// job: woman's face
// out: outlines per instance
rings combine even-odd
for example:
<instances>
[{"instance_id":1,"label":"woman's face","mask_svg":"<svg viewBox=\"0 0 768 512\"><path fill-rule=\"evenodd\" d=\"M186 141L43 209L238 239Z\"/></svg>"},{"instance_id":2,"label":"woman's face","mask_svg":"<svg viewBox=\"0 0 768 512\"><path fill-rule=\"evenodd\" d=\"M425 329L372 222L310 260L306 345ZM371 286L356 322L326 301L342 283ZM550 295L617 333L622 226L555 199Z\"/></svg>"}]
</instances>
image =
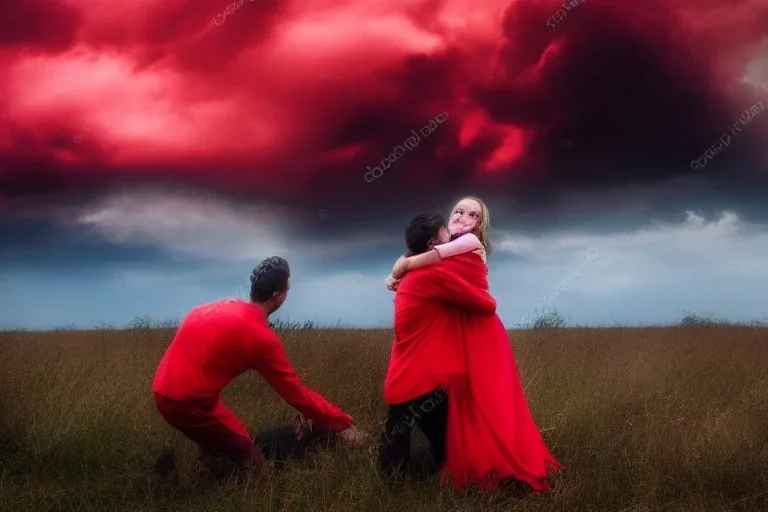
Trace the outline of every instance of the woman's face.
<instances>
[{"instance_id":1,"label":"woman's face","mask_svg":"<svg viewBox=\"0 0 768 512\"><path fill-rule=\"evenodd\" d=\"M469 199L464 199L455 206L452 211L448 227L452 235L463 234L473 231L480 224L482 212L481 206L477 201Z\"/></svg>"}]
</instances>

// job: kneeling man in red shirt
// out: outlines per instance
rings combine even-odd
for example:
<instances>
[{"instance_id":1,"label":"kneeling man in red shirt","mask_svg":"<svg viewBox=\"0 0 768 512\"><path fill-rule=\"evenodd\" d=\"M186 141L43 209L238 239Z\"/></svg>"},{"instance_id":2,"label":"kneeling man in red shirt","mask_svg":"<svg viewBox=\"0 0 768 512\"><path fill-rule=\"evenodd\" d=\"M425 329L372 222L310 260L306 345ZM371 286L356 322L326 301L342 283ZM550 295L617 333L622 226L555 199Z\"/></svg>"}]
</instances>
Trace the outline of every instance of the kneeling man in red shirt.
<instances>
[{"instance_id":1,"label":"kneeling man in red shirt","mask_svg":"<svg viewBox=\"0 0 768 512\"><path fill-rule=\"evenodd\" d=\"M350 446L363 446L365 435L352 425L352 418L315 391L306 387L299 379L287 358L282 342L269 326L267 317L282 305L290 288L290 270L286 259L271 257L263 261L251 274L250 301L227 299L201 305L191 310L183 321L158 366L152 388L158 410L168 423L199 445L203 453L216 457L225 456L241 468L260 467L264 460L242 421L222 403L220 393L234 378L249 369L257 371L284 400L313 422L318 429L339 433L339 437Z\"/></svg>"}]
</instances>

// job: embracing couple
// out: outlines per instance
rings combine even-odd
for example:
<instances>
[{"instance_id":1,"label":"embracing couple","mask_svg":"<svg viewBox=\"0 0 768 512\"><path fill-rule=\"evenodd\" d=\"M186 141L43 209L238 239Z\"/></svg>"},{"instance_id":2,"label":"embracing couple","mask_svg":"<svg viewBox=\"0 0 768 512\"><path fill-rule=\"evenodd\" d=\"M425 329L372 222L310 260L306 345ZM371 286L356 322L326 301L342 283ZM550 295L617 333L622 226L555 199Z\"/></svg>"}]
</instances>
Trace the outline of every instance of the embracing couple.
<instances>
[{"instance_id":1,"label":"embracing couple","mask_svg":"<svg viewBox=\"0 0 768 512\"><path fill-rule=\"evenodd\" d=\"M430 442L433 462L457 489L473 484L486 489L496 489L500 483L524 483L537 492L549 491L548 471L562 468L549 452L529 410L507 332L496 312L496 301L489 293L486 257L490 252L488 207L477 198L467 197L456 203L447 225L440 213L425 213L414 218L406 229L405 238L408 254L398 260L386 284L395 294L395 337L384 387L385 400L389 405L388 419L379 444L379 469L386 474L396 474L409 469L411 430L417 425Z\"/></svg>"},{"instance_id":2,"label":"embracing couple","mask_svg":"<svg viewBox=\"0 0 768 512\"><path fill-rule=\"evenodd\" d=\"M468 197L457 204L447 225L440 214L430 213L417 216L406 229L408 256L398 260L386 285L395 292L395 340L384 388L390 413L379 443L380 470L393 475L408 466L410 455L410 434L417 425L431 441L433 461L459 489L470 483L493 489L502 481L524 482L537 492L549 489L547 470L561 467L548 451L530 413L516 367L507 332L495 312L496 302L488 291L487 268L489 212L482 202ZM215 474L224 476L261 466L265 460L284 461L295 459L327 442L337 440L358 449L366 444L367 436L353 424L353 418L300 380L267 318L282 306L290 289L290 270L286 259L271 256L251 272L250 300L220 300L195 307L185 317L157 367L152 386L155 406L166 422L198 445L202 459ZM234 378L250 369L259 373L281 398L300 413L293 423L265 430L253 439L243 421L222 402L221 392ZM172 451L165 451L156 461L157 472L166 476L176 468Z\"/></svg>"}]
</instances>

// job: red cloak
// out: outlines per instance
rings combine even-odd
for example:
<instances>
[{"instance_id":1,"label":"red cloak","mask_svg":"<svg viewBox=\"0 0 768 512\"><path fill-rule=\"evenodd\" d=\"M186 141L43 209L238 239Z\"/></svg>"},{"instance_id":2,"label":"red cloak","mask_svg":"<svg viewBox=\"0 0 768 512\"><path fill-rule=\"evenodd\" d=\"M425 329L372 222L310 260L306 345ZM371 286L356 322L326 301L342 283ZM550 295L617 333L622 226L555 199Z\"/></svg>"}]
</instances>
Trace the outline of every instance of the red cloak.
<instances>
[{"instance_id":1,"label":"red cloak","mask_svg":"<svg viewBox=\"0 0 768 512\"><path fill-rule=\"evenodd\" d=\"M461 314L459 341L465 366L466 381L448 388L449 400L447 459L442 477L453 481L454 487L461 488L471 483L487 489L496 488L501 480L511 477L527 483L536 491L549 491L548 470L561 469L562 465L553 457L546 445L529 409L507 331L498 315L480 315L464 310ZM465 263L456 277L466 279L480 290L488 291L488 269L480 256L471 252L442 260L436 267L459 258ZM446 272L451 272L454 267L446 267Z\"/></svg>"}]
</instances>

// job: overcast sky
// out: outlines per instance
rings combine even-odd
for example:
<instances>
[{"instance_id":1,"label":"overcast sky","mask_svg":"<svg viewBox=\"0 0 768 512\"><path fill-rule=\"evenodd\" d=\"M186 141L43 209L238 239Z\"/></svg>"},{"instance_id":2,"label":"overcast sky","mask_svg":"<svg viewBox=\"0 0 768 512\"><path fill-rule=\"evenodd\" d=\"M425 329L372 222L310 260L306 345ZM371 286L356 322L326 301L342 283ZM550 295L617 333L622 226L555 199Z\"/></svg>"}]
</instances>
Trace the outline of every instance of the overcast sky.
<instances>
[{"instance_id":1,"label":"overcast sky","mask_svg":"<svg viewBox=\"0 0 768 512\"><path fill-rule=\"evenodd\" d=\"M292 266L292 290L278 317L362 326L392 325L392 295L382 283L403 248L403 230L413 215L430 209L446 214L462 195L478 195L490 204L494 251L489 260L491 288L509 328L553 307L574 324L644 324L679 320L686 311L743 321L768 318L768 149L768 4L761 0L739 2L648 0L640 5L591 0L554 17L561 2L484 2L258 1L230 2L68 0L18 2L0 22L0 93L0 327L44 328L59 325L125 324L138 315L177 320L196 304L222 297L247 297L249 272L264 257L281 253Z\"/></svg>"}]
</instances>

